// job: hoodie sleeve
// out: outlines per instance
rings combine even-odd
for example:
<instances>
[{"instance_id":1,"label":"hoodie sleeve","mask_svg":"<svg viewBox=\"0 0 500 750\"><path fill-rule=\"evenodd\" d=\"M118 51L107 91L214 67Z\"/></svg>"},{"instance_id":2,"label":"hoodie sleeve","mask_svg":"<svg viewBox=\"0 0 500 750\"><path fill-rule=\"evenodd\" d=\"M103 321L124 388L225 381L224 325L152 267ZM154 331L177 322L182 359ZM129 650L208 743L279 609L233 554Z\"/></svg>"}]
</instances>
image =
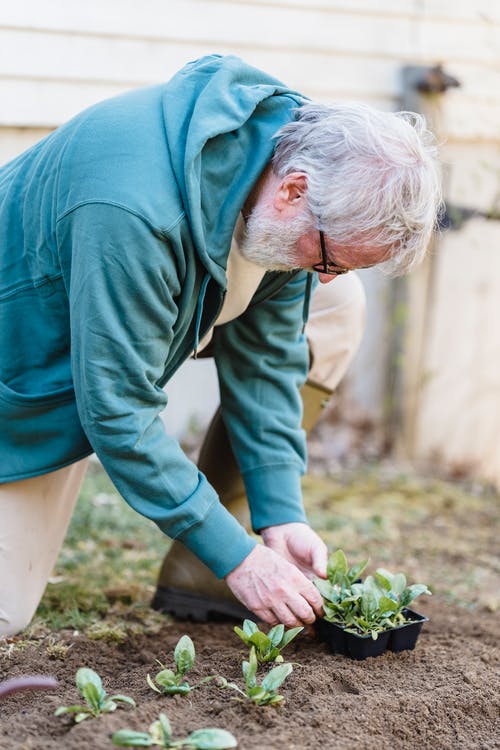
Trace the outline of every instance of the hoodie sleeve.
<instances>
[{"instance_id":1,"label":"hoodie sleeve","mask_svg":"<svg viewBox=\"0 0 500 750\"><path fill-rule=\"evenodd\" d=\"M250 306L244 314L232 322L215 329L215 355L221 391L222 412L234 451L242 473L250 506L253 528L257 531L268 526L291 522L307 522L302 502L301 476L304 472L306 452L305 433L301 428L302 406L299 389L305 381L308 369L308 351L306 338L302 331L305 290L307 283L307 273L302 272L296 275L271 298Z\"/></svg>"},{"instance_id":2,"label":"hoodie sleeve","mask_svg":"<svg viewBox=\"0 0 500 750\"><path fill-rule=\"evenodd\" d=\"M79 206L60 220L58 228L59 245L70 304L72 371L79 417L88 439L113 482L126 501L140 513L156 522L165 533L184 542L217 576L223 577L241 562L255 546L255 542L219 501L215 491L193 463L187 459L176 440L167 434L159 413L166 407L167 397L158 384L170 355L178 311L176 301L182 287L168 242L156 235L145 221L124 209L104 203Z\"/></svg>"}]
</instances>

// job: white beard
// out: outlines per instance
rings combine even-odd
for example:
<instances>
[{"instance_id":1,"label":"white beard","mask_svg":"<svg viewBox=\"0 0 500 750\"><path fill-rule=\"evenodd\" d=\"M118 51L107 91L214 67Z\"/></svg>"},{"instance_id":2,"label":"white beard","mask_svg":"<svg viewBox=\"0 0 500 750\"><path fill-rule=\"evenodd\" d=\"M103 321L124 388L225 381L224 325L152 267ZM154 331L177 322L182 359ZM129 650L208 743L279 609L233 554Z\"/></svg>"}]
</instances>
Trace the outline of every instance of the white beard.
<instances>
[{"instance_id":1,"label":"white beard","mask_svg":"<svg viewBox=\"0 0 500 750\"><path fill-rule=\"evenodd\" d=\"M245 233L240 246L240 252L247 260L270 271L289 271L302 267L296 256L295 246L299 238L311 229L311 217L302 215L288 221L274 219L268 216L268 210L263 207L256 206L248 218Z\"/></svg>"}]
</instances>

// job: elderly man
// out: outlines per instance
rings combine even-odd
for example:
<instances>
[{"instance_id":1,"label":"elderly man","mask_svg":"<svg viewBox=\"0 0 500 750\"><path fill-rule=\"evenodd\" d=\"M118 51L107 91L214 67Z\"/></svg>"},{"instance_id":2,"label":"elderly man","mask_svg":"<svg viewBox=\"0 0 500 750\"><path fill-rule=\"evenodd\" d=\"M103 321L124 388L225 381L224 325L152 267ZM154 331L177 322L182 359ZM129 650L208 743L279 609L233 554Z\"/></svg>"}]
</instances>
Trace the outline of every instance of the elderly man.
<instances>
[{"instance_id":1,"label":"elderly man","mask_svg":"<svg viewBox=\"0 0 500 750\"><path fill-rule=\"evenodd\" d=\"M164 564L154 605L181 615L203 617L214 611L236 613L238 601L266 622L310 623L321 610L321 599L310 578L325 575L326 547L308 524L302 505L300 479L305 467L305 434L300 419L312 424L327 394L335 387L357 346L362 325L363 297L358 280L346 271L379 264L396 273L408 269L423 256L435 221L440 188L434 147L418 116L382 113L362 105L318 106L237 58L213 55L187 65L167 84L136 91L90 108L0 170L0 635L22 630L34 613L64 536L85 468L85 458L94 451L125 500L176 540ZM187 358L200 352L215 357L222 401L196 468L166 431L159 415L165 406L169 379ZM264 543L251 536L240 511L243 497L250 507L252 526ZM314 301L309 322L310 296L318 280L321 293Z\"/></svg>"}]
</instances>

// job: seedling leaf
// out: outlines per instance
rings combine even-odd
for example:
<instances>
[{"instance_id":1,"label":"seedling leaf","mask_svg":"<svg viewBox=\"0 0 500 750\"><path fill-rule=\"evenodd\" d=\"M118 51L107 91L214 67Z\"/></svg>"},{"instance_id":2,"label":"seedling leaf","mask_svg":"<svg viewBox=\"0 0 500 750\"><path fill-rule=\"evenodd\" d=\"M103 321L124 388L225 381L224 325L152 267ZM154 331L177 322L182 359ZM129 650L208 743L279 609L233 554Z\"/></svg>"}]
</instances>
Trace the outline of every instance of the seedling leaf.
<instances>
[{"instance_id":1,"label":"seedling leaf","mask_svg":"<svg viewBox=\"0 0 500 750\"><path fill-rule=\"evenodd\" d=\"M81 713L79 713L75 715L75 723L80 723L90 717L92 714L87 711Z\"/></svg>"},{"instance_id":2,"label":"seedling leaf","mask_svg":"<svg viewBox=\"0 0 500 750\"><path fill-rule=\"evenodd\" d=\"M237 739L229 732L222 729L207 728L193 731L184 741L184 743L198 750L228 750L237 747Z\"/></svg>"},{"instance_id":3,"label":"seedling leaf","mask_svg":"<svg viewBox=\"0 0 500 750\"><path fill-rule=\"evenodd\" d=\"M376 581L379 583L384 590L389 591L391 590L391 580L387 577L386 572L382 573L380 569L376 571L375 576Z\"/></svg>"},{"instance_id":4,"label":"seedling leaf","mask_svg":"<svg viewBox=\"0 0 500 750\"><path fill-rule=\"evenodd\" d=\"M153 739L148 733L132 731L132 730L123 729L116 732L112 735L112 743L117 746L130 747L150 747L155 744L156 744Z\"/></svg>"},{"instance_id":5,"label":"seedling leaf","mask_svg":"<svg viewBox=\"0 0 500 750\"><path fill-rule=\"evenodd\" d=\"M83 667L77 670L75 681L80 692L82 693L86 685L91 684L95 686L99 695L104 693L100 676L92 669Z\"/></svg>"},{"instance_id":6,"label":"seedling leaf","mask_svg":"<svg viewBox=\"0 0 500 750\"><path fill-rule=\"evenodd\" d=\"M343 550L339 549L331 555L330 555L327 566L327 576L330 581L334 583L339 583L344 579L347 573L348 569L347 559Z\"/></svg>"},{"instance_id":7,"label":"seedling leaf","mask_svg":"<svg viewBox=\"0 0 500 750\"><path fill-rule=\"evenodd\" d=\"M262 681L262 686L266 691L271 692L276 690L293 670L292 664L286 663L273 668L264 678Z\"/></svg>"},{"instance_id":8,"label":"seedling leaf","mask_svg":"<svg viewBox=\"0 0 500 750\"><path fill-rule=\"evenodd\" d=\"M136 705L135 700L127 696L119 694L111 696L109 700L114 701L122 702L132 706Z\"/></svg>"},{"instance_id":9,"label":"seedling leaf","mask_svg":"<svg viewBox=\"0 0 500 750\"><path fill-rule=\"evenodd\" d=\"M255 686L256 682L256 676L258 664L254 645L252 646L249 657L249 661L244 661L242 665L243 675L245 679L246 685L250 688Z\"/></svg>"},{"instance_id":10,"label":"seedling leaf","mask_svg":"<svg viewBox=\"0 0 500 750\"><path fill-rule=\"evenodd\" d=\"M147 684L148 684L150 688L159 693L163 692L156 686L148 673L146 678Z\"/></svg>"},{"instance_id":11,"label":"seedling leaf","mask_svg":"<svg viewBox=\"0 0 500 750\"><path fill-rule=\"evenodd\" d=\"M245 619L243 623L243 629L247 636L251 636L252 634L258 630L256 623L248 619Z\"/></svg>"},{"instance_id":12,"label":"seedling leaf","mask_svg":"<svg viewBox=\"0 0 500 750\"><path fill-rule=\"evenodd\" d=\"M82 695L89 705L94 712L98 712L101 706L101 694L103 691L100 692L96 685L96 684L89 682L81 686L80 691Z\"/></svg>"},{"instance_id":13,"label":"seedling leaf","mask_svg":"<svg viewBox=\"0 0 500 750\"><path fill-rule=\"evenodd\" d=\"M270 648L271 644L270 638L260 631L257 631L249 637L249 643L256 647L256 651L263 655Z\"/></svg>"},{"instance_id":14,"label":"seedling leaf","mask_svg":"<svg viewBox=\"0 0 500 750\"><path fill-rule=\"evenodd\" d=\"M378 604L379 610L383 613L387 612L392 613L399 611L399 606L397 602L385 596L381 596Z\"/></svg>"},{"instance_id":15,"label":"seedling leaf","mask_svg":"<svg viewBox=\"0 0 500 750\"><path fill-rule=\"evenodd\" d=\"M174 658L179 674L184 675L193 666L195 659L195 650L193 642L188 635L183 635L179 640L174 651Z\"/></svg>"},{"instance_id":16,"label":"seedling leaf","mask_svg":"<svg viewBox=\"0 0 500 750\"><path fill-rule=\"evenodd\" d=\"M171 726L170 722L168 718L165 713L160 713L159 718L159 723L162 730L164 739L169 742L171 738L172 732Z\"/></svg>"},{"instance_id":17,"label":"seedling leaf","mask_svg":"<svg viewBox=\"0 0 500 750\"><path fill-rule=\"evenodd\" d=\"M176 675L172 670L168 669L164 669L156 675L155 680L157 684L163 687L173 685L175 685L177 681L176 679Z\"/></svg>"},{"instance_id":18,"label":"seedling leaf","mask_svg":"<svg viewBox=\"0 0 500 750\"><path fill-rule=\"evenodd\" d=\"M394 576L392 582L391 588L391 592L395 594L398 598L406 587L406 578L403 573L399 573Z\"/></svg>"},{"instance_id":19,"label":"seedling leaf","mask_svg":"<svg viewBox=\"0 0 500 750\"><path fill-rule=\"evenodd\" d=\"M351 567L348 572L348 580L352 583L358 579L364 571L368 564L369 560L368 558Z\"/></svg>"},{"instance_id":20,"label":"seedling leaf","mask_svg":"<svg viewBox=\"0 0 500 750\"><path fill-rule=\"evenodd\" d=\"M283 638L285 629L283 624L278 624L272 628L268 633L268 637L271 642L272 646L279 646Z\"/></svg>"},{"instance_id":21,"label":"seedling leaf","mask_svg":"<svg viewBox=\"0 0 500 750\"><path fill-rule=\"evenodd\" d=\"M73 705L71 706L61 706L56 709L54 713L55 716L58 716L69 713L76 713L88 710L86 706L78 705Z\"/></svg>"},{"instance_id":22,"label":"seedling leaf","mask_svg":"<svg viewBox=\"0 0 500 750\"><path fill-rule=\"evenodd\" d=\"M400 599L400 604L401 608L406 607L419 596L423 594L431 595L430 591L425 585L421 584L413 584L405 589L401 594Z\"/></svg>"},{"instance_id":23,"label":"seedling leaf","mask_svg":"<svg viewBox=\"0 0 500 750\"><path fill-rule=\"evenodd\" d=\"M304 627L300 627L292 628L285 633L279 645L281 650L285 648L298 634L304 630Z\"/></svg>"},{"instance_id":24,"label":"seedling leaf","mask_svg":"<svg viewBox=\"0 0 500 750\"><path fill-rule=\"evenodd\" d=\"M237 626L234 626L234 631L241 639L246 645L248 645L249 637L249 635L243 630Z\"/></svg>"}]
</instances>

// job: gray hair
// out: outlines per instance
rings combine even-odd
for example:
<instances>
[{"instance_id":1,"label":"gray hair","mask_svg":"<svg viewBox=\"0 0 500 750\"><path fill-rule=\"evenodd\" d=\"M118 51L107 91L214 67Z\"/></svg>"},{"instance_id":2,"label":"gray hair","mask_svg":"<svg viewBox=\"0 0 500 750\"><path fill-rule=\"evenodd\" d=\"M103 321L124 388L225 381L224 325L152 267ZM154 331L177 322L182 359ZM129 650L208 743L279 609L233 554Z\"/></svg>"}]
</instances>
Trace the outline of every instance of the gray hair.
<instances>
[{"instance_id":1,"label":"gray hair","mask_svg":"<svg viewBox=\"0 0 500 750\"><path fill-rule=\"evenodd\" d=\"M366 241L370 246L389 249L388 259L382 264L383 270L392 275L404 273L419 263L424 256L441 207L441 178L434 135L427 129L424 117L412 112L382 112L362 103L339 103L328 105L309 103L295 110L296 119L281 128L274 136L277 140L273 157L273 170L280 178L293 171L306 172L308 179L308 204L321 229L335 242Z\"/></svg>"}]
</instances>

